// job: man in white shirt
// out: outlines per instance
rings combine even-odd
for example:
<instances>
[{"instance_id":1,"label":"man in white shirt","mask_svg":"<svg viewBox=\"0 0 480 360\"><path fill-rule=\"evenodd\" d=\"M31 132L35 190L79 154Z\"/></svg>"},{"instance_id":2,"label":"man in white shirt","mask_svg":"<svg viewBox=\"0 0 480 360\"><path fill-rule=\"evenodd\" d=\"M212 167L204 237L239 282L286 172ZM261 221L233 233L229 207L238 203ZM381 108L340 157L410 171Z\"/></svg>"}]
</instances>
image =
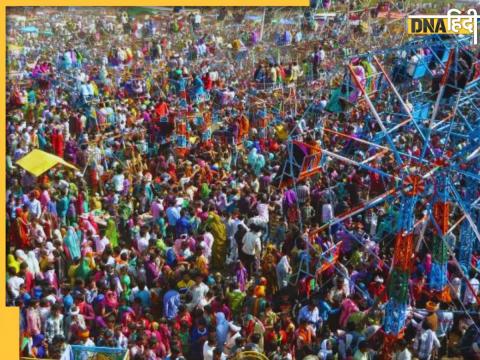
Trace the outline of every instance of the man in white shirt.
<instances>
[{"instance_id":1,"label":"man in white shirt","mask_svg":"<svg viewBox=\"0 0 480 360\"><path fill-rule=\"evenodd\" d=\"M9 291L14 299L18 298L20 294L20 290L25 281L24 280L24 279L16 275L16 270L13 268L9 268L9 272L10 276L7 282Z\"/></svg>"},{"instance_id":2,"label":"man in white shirt","mask_svg":"<svg viewBox=\"0 0 480 360\"><path fill-rule=\"evenodd\" d=\"M51 344L55 336L64 336L64 317L62 313L61 314L62 309L61 309L60 305L52 305L51 313L45 323L45 334L47 342Z\"/></svg>"},{"instance_id":3,"label":"man in white shirt","mask_svg":"<svg viewBox=\"0 0 480 360\"><path fill-rule=\"evenodd\" d=\"M265 241L268 237L269 212L269 205L267 197L264 193L262 195L256 206L257 213L258 215L253 217L249 220L249 224L253 224L257 225L260 229L262 233L261 240Z\"/></svg>"},{"instance_id":4,"label":"man in white shirt","mask_svg":"<svg viewBox=\"0 0 480 360\"><path fill-rule=\"evenodd\" d=\"M256 225L252 224L251 228L245 235L242 242L243 243L242 250L244 254L251 256L260 256L261 251L261 247L260 236L261 233Z\"/></svg>"},{"instance_id":5,"label":"man in white shirt","mask_svg":"<svg viewBox=\"0 0 480 360\"><path fill-rule=\"evenodd\" d=\"M450 285L450 294L453 300L454 299L460 299L461 297L461 286L462 282L460 278L458 277L454 277L450 282L449 287Z\"/></svg>"},{"instance_id":6,"label":"man in white shirt","mask_svg":"<svg viewBox=\"0 0 480 360\"><path fill-rule=\"evenodd\" d=\"M120 325L115 328L115 336L117 344L117 346L123 349L127 349L128 347L128 338L122 333Z\"/></svg>"},{"instance_id":7,"label":"man in white shirt","mask_svg":"<svg viewBox=\"0 0 480 360\"><path fill-rule=\"evenodd\" d=\"M150 239L151 237L146 227L143 227L140 231L139 238L138 236L137 243L137 248L140 253L142 253L148 248Z\"/></svg>"},{"instance_id":8,"label":"man in white shirt","mask_svg":"<svg viewBox=\"0 0 480 360\"><path fill-rule=\"evenodd\" d=\"M36 198L34 192L31 192L29 196L29 201L30 199L29 206L29 213L31 218L38 219L40 218L42 212L41 209L41 205L40 201Z\"/></svg>"},{"instance_id":9,"label":"man in white shirt","mask_svg":"<svg viewBox=\"0 0 480 360\"><path fill-rule=\"evenodd\" d=\"M224 346L224 350L227 355L231 355L230 350L234 347L236 343L236 339L237 339L242 337L240 332L242 329L241 327L236 325L232 322L230 322L229 325L229 330L226 341Z\"/></svg>"},{"instance_id":10,"label":"man in white shirt","mask_svg":"<svg viewBox=\"0 0 480 360\"><path fill-rule=\"evenodd\" d=\"M37 218L35 217L36 218L32 219L31 226L32 236L34 240L38 243L43 243L46 241L47 237L45 233L44 229Z\"/></svg>"},{"instance_id":11,"label":"man in white shirt","mask_svg":"<svg viewBox=\"0 0 480 360\"><path fill-rule=\"evenodd\" d=\"M209 333L208 340L204 342L203 347L203 360L213 360L213 353L216 347L216 345L215 334L210 334Z\"/></svg>"},{"instance_id":12,"label":"man in white shirt","mask_svg":"<svg viewBox=\"0 0 480 360\"><path fill-rule=\"evenodd\" d=\"M320 67L324 60L325 60L326 54L322 46L319 46L317 50L317 51L314 52L313 57L313 72L315 77L318 77L319 75Z\"/></svg>"},{"instance_id":13,"label":"man in white shirt","mask_svg":"<svg viewBox=\"0 0 480 360\"><path fill-rule=\"evenodd\" d=\"M450 332L453 327L454 321L454 316L453 312L449 309L447 304L443 303L441 305L441 310L437 311L438 323L438 327L436 331L437 338L438 338L441 344L441 347L439 351L438 358L442 358L446 354L447 350L447 336Z\"/></svg>"},{"instance_id":14,"label":"man in white shirt","mask_svg":"<svg viewBox=\"0 0 480 360\"><path fill-rule=\"evenodd\" d=\"M413 77L415 73L416 68L418 63L422 60L423 56L423 50L419 49L416 54L415 54L410 58L409 63L407 67L407 73L411 76Z\"/></svg>"},{"instance_id":15,"label":"man in white shirt","mask_svg":"<svg viewBox=\"0 0 480 360\"><path fill-rule=\"evenodd\" d=\"M272 64L271 63L269 71L270 75L270 79L273 84L275 84L277 81L277 72L276 67Z\"/></svg>"},{"instance_id":16,"label":"man in white shirt","mask_svg":"<svg viewBox=\"0 0 480 360\"><path fill-rule=\"evenodd\" d=\"M201 231L200 234L201 235L203 239L201 243L203 250L203 254L206 258L210 260L212 253L212 249L214 241L213 233Z\"/></svg>"},{"instance_id":17,"label":"man in white shirt","mask_svg":"<svg viewBox=\"0 0 480 360\"><path fill-rule=\"evenodd\" d=\"M201 22L202 18L202 16L198 13L194 15L194 19L193 24L194 30L198 30L200 27Z\"/></svg>"},{"instance_id":18,"label":"man in white shirt","mask_svg":"<svg viewBox=\"0 0 480 360\"><path fill-rule=\"evenodd\" d=\"M257 268L256 263L259 262L262 248L261 245L261 240L260 238L261 232L258 225L252 224L249 231L245 234L242 240L242 252L244 264L248 271L251 276Z\"/></svg>"},{"instance_id":19,"label":"man in white shirt","mask_svg":"<svg viewBox=\"0 0 480 360\"><path fill-rule=\"evenodd\" d=\"M470 278L469 282L471 286L472 287L468 286L467 287L465 291L464 298L463 302L465 306L474 305L477 303L476 297L478 296L480 282L479 281L476 277L476 275L475 271L471 271Z\"/></svg>"},{"instance_id":20,"label":"man in white shirt","mask_svg":"<svg viewBox=\"0 0 480 360\"><path fill-rule=\"evenodd\" d=\"M235 233L237 232L239 224L242 223L242 220L238 218L238 211L229 217L227 223L227 238L229 246L229 255L227 261L229 263L233 263L237 260L238 256L238 248L237 243L235 239Z\"/></svg>"},{"instance_id":21,"label":"man in white shirt","mask_svg":"<svg viewBox=\"0 0 480 360\"><path fill-rule=\"evenodd\" d=\"M203 308L206 304L207 306L206 296L209 291L209 287L202 281L202 276L203 275L199 274L195 277L195 285L192 286L189 291L192 295L192 299L189 305L190 310L194 310L197 306Z\"/></svg>"},{"instance_id":22,"label":"man in white shirt","mask_svg":"<svg viewBox=\"0 0 480 360\"><path fill-rule=\"evenodd\" d=\"M399 351L396 352L393 357L394 360L410 360L412 359L412 355L407 345L408 345L406 341L402 339L399 343Z\"/></svg>"},{"instance_id":23,"label":"man in white shirt","mask_svg":"<svg viewBox=\"0 0 480 360\"><path fill-rule=\"evenodd\" d=\"M121 169L120 168L114 176L113 175L112 181L115 192L119 193L123 191L124 187L124 182L125 178L123 173Z\"/></svg>"},{"instance_id":24,"label":"man in white shirt","mask_svg":"<svg viewBox=\"0 0 480 360\"><path fill-rule=\"evenodd\" d=\"M453 312L449 310L447 305L442 303L442 310L436 311L436 314L438 318L438 327L436 331L436 335L440 341L449 333L453 326L453 321L454 319ZM412 319L412 323L417 324L421 321L425 321L425 318L430 314L428 311L421 309L416 309L413 313L414 319L416 320Z\"/></svg>"},{"instance_id":25,"label":"man in white shirt","mask_svg":"<svg viewBox=\"0 0 480 360\"><path fill-rule=\"evenodd\" d=\"M107 245L111 244L110 243L109 239L105 236L101 237L97 235L94 235L93 238L95 243L96 251L97 254L102 254L104 251Z\"/></svg>"},{"instance_id":26,"label":"man in white shirt","mask_svg":"<svg viewBox=\"0 0 480 360\"><path fill-rule=\"evenodd\" d=\"M325 224L329 222L334 216L334 213L332 204L328 203L326 203L322 205L322 223Z\"/></svg>"},{"instance_id":27,"label":"man in white shirt","mask_svg":"<svg viewBox=\"0 0 480 360\"><path fill-rule=\"evenodd\" d=\"M291 81L296 82L300 76L301 77L303 75L302 71L300 67L297 62L294 62L292 67L290 79Z\"/></svg>"},{"instance_id":28,"label":"man in white shirt","mask_svg":"<svg viewBox=\"0 0 480 360\"><path fill-rule=\"evenodd\" d=\"M430 327L430 325L426 321L422 322L422 327L417 334L414 343L413 347L417 353L417 355L420 360L430 360L434 352L441 347L440 342L435 333Z\"/></svg>"}]
</instances>

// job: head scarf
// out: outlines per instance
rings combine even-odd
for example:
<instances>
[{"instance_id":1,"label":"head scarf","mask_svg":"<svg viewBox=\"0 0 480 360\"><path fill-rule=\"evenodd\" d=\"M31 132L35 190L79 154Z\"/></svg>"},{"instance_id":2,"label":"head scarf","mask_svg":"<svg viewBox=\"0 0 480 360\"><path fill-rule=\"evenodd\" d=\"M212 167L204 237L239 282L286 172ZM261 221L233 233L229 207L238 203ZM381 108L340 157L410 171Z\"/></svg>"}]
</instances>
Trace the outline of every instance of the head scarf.
<instances>
[{"instance_id":1,"label":"head scarf","mask_svg":"<svg viewBox=\"0 0 480 360\"><path fill-rule=\"evenodd\" d=\"M60 230L59 229L55 229L53 232L54 239L60 241L60 243L63 243L63 238Z\"/></svg>"},{"instance_id":2,"label":"head scarf","mask_svg":"<svg viewBox=\"0 0 480 360\"><path fill-rule=\"evenodd\" d=\"M45 278L51 286L55 288L56 289L58 289L58 280L57 275L54 269L50 269L45 272Z\"/></svg>"},{"instance_id":3,"label":"head scarf","mask_svg":"<svg viewBox=\"0 0 480 360\"><path fill-rule=\"evenodd\" d=\"M266 286L262 285L257 285L254 290L255 296L260 297L265 297L266 295Z\"/></svg>"},{"instance_id":4,"label":"head scarf","mask_svg":"<svg viewBox=\"0 0 480 360\"><path fill-rule=\"evenodd\" d=\"M228 335L229 329L229 324L225 317L225 314L222 312L218 312L215 314L216 320L216 328L217 342L217 346L221 349L223 349L223 347L226 341Z\"/></svg>"},{"instance_id":5,"label":"head scarf","mask_svg":"<svg viewBox=\"0 0 480 360\"><path fill-rule=\"evenodd\" d=\"M42 343L45 338L45 336L41 334L37 334L39 335L34 336L32 340L32 346L37 348L36 351L35 357L40 358L45 358L46 354L46 350L42 344Z\"/></svg>"},{"instance_id":6,"label":"head scarf","mask_svg":"<svg viewBox=\"0 0 480 360\"><path fill-rule=\"evenodd\" d=\"M266 163L264 155L260 154L257 157L255 164L252 165L255 175L259 176L262 170Z\"/></svg>"},{"instance_id":7,"label":"head scarf","mask_svg":"<svg viewBox=\"0 0 480 360\"><path fill-rule=\"evenodd\" d=\"M114 309L118 307L118 301L115 292L109 290L109 291L106 292L105 301L105 305L106 305L111 308Z\"/></svg>"},{"instance_id":8,"label":"head scarf","mask_svg":"<svg viewBox=\"0 0 480 360\"><path fill-rule=\"evenodd\" d=\"M257 149L254 147L253 147L250 152L248 156L248 164L252 167L254 166L256 162L258 157L257 153Z\"/></svg>"},{"instance_id":9,"label":"head scarf","mask_svg":"<svg viewBox=\"0 0 480 360\"><path fill-rule=\"evenodd\" d=\"M288 259L289 258L285 255L281 257L281 258L277 265L277 271L279 271L283 273L288 273L290 269L290 265Z\"/></svg>"},{"instance_id":10,"label":"head scarf","mask_svg":"<svg viewBox=\"0 0 480 360\"><path fill-rule=\"evenodd\" d=\"M321 348L318 354L320 360L325 360L334 353L332 352L334 351L328 349L327 346L330 339L324 339L321 344Z\"/></svg>"},{"instance_id":11,"label":"head scarf","mask_svg":"<svg viewBox=\"0 0 480 360\"><path fill-rule=\"evenodd\" d=\"M49 241L45 243L45 249L48 253L48 255L51 255L53 251L54 249L55 251L55 247L52 242Z\"/></svg>"},{"instance_id":12,"label":"head scarf","mask_svg":"<svg viewBox=\"0 0 480 360\"><path fill-rule=\"evenodd\" d=\"M7 267L10 268L14 268L16 273L18 273L20 269L20 264L15 258L13 254L8 254L7 261Z\"/></svg>"},{"instance_id":13,"label":"head scarf","mask_svg":"<svg viewBox=\"0 0 480 360\"><path fill-rule=\"evenodd\" d=\"M80 250L80 246L78 236L73 227L70 226L64 239L65 246L66 246L69 252L71 259L79 259L81 255Z\"/></svg>"},{"instance_id":14,"label":"head scarf","mask_svg":"<svg viewBox=\"0 0 480 360\"><path fill-rule=\"evenodd\" d=\"M28 252L27 257L29 266L32 272L36 275L41 275L41 273L38 259L37 258L34 251L32 250Z\"/></svg>"},{"instance_id":15,"label":"head scarf","mask_svg":"<svg viewBox=\"0 0 480 360\"><path fill-rule=\"evenodd\" d=\"M88 258L84 257L86 258L83 258L81 263L78 267L75 272L75 276L84 280L86 280L90 274L91 272L91 270Z\"/></svg>"},{"instance_id":16,"label":"head scarf","mask_svg":"<svg viewBox=\"0 0 480 360\"><path fill-rule=\"evenodd\" d=\"M17 259L18 259L20 263L25 262L30 268L30 266L27 255L26 255L24 251L20 249L19 249L15 251L15 255ZM33 269L29 269L32 271L33 271Z\"/></svg>"}]
</instances>

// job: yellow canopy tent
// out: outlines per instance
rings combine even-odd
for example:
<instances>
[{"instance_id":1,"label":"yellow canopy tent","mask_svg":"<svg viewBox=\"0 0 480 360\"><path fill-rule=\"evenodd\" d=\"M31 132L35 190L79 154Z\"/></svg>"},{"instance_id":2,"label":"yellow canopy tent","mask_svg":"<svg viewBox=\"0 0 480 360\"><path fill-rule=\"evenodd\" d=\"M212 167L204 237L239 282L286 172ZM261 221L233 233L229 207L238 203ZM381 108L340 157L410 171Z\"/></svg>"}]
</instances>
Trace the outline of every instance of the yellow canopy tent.
<instances>
[{"instance_id":1,"label":"yellow canopy tent","mask_svg":"<svg viewBox=\"0 0 480 360\"><path fill-rule=\"evenodd\" d=\"M16 163L30 173L37 177L50 169L58 164L61 164L72 169L76 170L78 169L61 158L52 154L48 153L38 149L34 149L28 154L17 161Z\"/></svg>"}]
</instances>

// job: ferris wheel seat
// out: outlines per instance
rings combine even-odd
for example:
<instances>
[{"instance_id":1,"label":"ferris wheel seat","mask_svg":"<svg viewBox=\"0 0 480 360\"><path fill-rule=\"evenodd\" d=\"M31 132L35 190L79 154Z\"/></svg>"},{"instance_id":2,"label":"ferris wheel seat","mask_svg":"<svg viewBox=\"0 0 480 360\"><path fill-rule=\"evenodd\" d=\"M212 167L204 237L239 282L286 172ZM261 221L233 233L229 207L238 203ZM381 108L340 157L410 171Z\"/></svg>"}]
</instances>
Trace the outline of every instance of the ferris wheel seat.
<instances>
[{"instance_id":1,"label":"ferris wheel seat","mask_svg":"<svg viewBox=\"0 0 480 360\"><path fill-rule=\"evenodd\" d=\"M424 120L428 119L428 117L430 109L430 104L428 103L415 103L413 104L413 108L412 115L414 120Z\"/></svg>"}]
</instances>

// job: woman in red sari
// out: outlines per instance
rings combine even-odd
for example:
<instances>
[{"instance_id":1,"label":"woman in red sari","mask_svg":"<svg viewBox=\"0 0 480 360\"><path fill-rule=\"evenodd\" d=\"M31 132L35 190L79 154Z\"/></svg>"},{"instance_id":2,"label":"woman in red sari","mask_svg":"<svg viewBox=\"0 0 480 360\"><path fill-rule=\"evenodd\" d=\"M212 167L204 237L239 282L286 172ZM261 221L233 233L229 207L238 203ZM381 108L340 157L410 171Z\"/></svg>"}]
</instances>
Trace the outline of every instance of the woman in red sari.
<instances>
[{"instance_id":1,"label":"woman in red sari","mask_svg":"<svg viewBox=\"0 0 480 360\"><path fill-rule=\"evenodd\" d=\"M28 212L24 211L20 208L16 208L16 217L12 225L12 228L10 234L10 240L11 244L17 248L21 249L25 249L29 245L28 232Z\"/></svg>"},{"instance_id":2,"label":"woman in red sari","mask_svg":"<svg viewBox=\"0 0 480 360\"><path fill-rule=\"evenodd\" d=\"M57 129L55 129L52 134L51 137L51 141L53 149L56 155L62 158L64 157L64 137L62 132Z\"/></svg>"},{"instance_id":3,"label":"woman in red sari","mask_svg":"<svg viewBox=\"0 0 480 360\"><path fill-rule=\"evenodd\" d=\"M242 140L246 137L248 137L250 128L250 122L248 118L245 114L241 113L243 114L240 117L239 126L239 130L238 143L240 144Z\"/></svg>"}]
</instances>

